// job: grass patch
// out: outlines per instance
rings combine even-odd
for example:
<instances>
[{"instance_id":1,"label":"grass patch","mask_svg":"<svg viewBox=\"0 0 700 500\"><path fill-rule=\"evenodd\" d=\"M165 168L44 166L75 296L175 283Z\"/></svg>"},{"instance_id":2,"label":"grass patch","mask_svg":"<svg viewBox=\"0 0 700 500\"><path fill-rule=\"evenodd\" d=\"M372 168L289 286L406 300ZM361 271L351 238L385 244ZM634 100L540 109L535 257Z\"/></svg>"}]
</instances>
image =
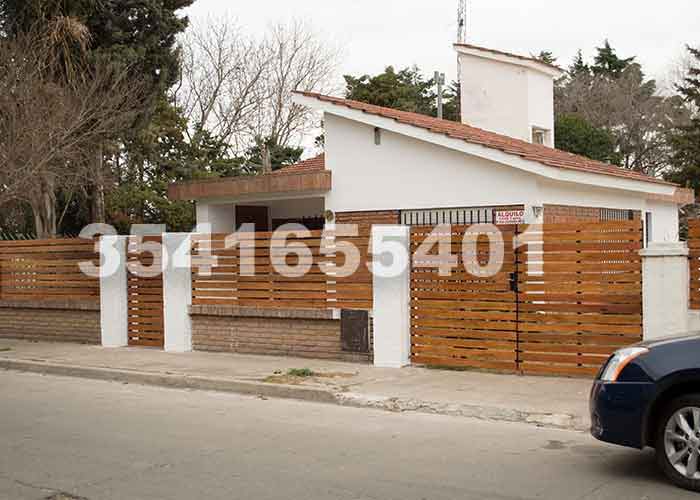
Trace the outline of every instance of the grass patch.
<instances>
[{"instance_id":1,"label":"grass patch","mask_svg":"<svg viewBox=\"0 0 700 500\"><path fill-rule=\"evenodd\" d=\"M312 377L316 375L315 372L308 368L302 368L300 369L294 368L289 370L288 370L287 374L288 376L305 378Z\"/></svg>"},{"instance_id":2,"label":"grass patch","mask_svg":"<svg viewBox=\"0 0 700 500\"><path fill-rule=\"evenodd\" d=\"M12 350L11 348L7 347L3 348L0 348L0 352L8 352Z\"/></svg>"}]
</instances>

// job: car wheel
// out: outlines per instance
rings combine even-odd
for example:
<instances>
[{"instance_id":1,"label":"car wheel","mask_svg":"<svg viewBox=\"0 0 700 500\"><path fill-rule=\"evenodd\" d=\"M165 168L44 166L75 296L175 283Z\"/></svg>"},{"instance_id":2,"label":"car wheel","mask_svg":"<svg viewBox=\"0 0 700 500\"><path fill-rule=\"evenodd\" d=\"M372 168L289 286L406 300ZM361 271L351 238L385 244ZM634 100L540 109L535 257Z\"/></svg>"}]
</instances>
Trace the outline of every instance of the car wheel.
<instances>
[{"instance_id":1,"label":"car wheel","mask_svg":"<svg viewBox=\"0 0 700 500\"><path fill-rule=\"evenodd\" d=\"M700 394L694 394L673 399L664 409L658 423L656 437L656 455L658 464L667 477L676 485L682 488L694 491L700 491Z\"/></svg>"}]
</instances>

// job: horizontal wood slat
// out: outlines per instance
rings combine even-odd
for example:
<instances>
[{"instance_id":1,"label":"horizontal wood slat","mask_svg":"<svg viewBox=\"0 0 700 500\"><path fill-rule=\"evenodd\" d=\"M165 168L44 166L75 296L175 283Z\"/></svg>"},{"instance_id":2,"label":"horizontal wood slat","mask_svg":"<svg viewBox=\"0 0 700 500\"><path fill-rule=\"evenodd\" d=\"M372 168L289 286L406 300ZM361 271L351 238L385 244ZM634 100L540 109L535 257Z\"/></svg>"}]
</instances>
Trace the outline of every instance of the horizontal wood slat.
<instances>
[{"instance_id":1,"label":"horizontal wood slat","mask_svg":"<svg viewBox=\"0 0 700 500\"><path fill-rule=\"evenodd\" d=\"M43 240L0 241L0 300L56 300L75 299L98 302L100 295L99 279L85 275L78 266L82 262L91 262L95 265L99 264L99 256L96 250L96 240L78 239L51 239Z\"/></svg>"},{"instance_id":2,"label":"horizontal wood slat","mask_svg":"<svg viewBox=\"0 0 700 500\"><path fill-rule=\"evenodd\" d=\"M553 224L524 227L526 236L519 239L530 244L521 251L519 275L519 313L518 317L520 370L524 373L563 375L595 375L614 349L640 341L642 337L642 265L638 251L644 245L641 220L591 223ZM534 266L540 273L531 272Z\"/></svg>"},{"instance_id":3,"label":"horizontal wood slat","mask_svg":"<svg viewBox=\"0 0 700 500\"><path fill-rule=\"evenodd\" d=\"M162 267L162 236L150 236L144 237L130 236L127 242L127 265L128 335L128 345L133 346L164 348L163 276L159 271ZM149 243L158 243L158 245L149 245Z\"/></svg>"},{"instance_id":4,"label":"horizontal wood slat","mask_svg":"<svg viewBox=\"0 0 700 500\"><path fill-rule=\"evenodd\" d=\"M368 227L359 236L347 236L327 231L311 231L304 235L262 232L238 234L234 236L217 234L194 236L192 250L192 283L193 305L231 305L251 307L314 309L321 308L372 309L372 276L368 269L370 236ZM347 262L342 249L351 243L360 252L356 261ZM346 266L355 265L358 271L348 275L344 270ZM293 250L302 246L301 254Z\"/></svg>"},{"instance_id":5,"label":"horizontal wood slat","mask_svg":"<svg viewBox=\"0 0 700 500\"><path fill-rule=\"evenodd\" d=\"M411 276L411 304L412 362L422 364L461 368L493 369L501 371L515 371L517 367L517 324L516 293L511 287L511 273L515 271L515 254L513 250L513 240L517 226L499 226L500 236L503 242L502 252L494 259L499 270L494 276L479 277L466 271L465 258L485 265L490 259L489 235L473 238L467 226L452 226L450 235L435 227L412 227L411 234L412 265ZM451 259L453 264L446 276L440 276L440 268ZM466 240L476 242L467 248L461 244ZM440 257L440 246L446 254Z\"/></svg>"},{"instance_id":6,"label":"horizontal wood slat","mask_svg":"<svg viewBox=\"0 0 700 500\"><path fill-rule=\"evenodd\" d=\"M445 366L493 369L525 373L578 376L595 374L614 349L642 340L642 265L638 251L643 245L641 220L500 227L504 246L496 254L502 267L493 277L479 278L465 272L463 260L477 258L483 266L490 256L489 244L500 240L481 235L471 252L464 253L462 242L475 240L466 228L453 226L449 235L430 236L435 227L412 228L412 251L416 251L426 242L435 243L434 248L412 259L411 294L412 353L414 362ZM700 309L700 246L698 244L696 290ZM449 276L439 276L439 266L452 263ZM439 254L439 241L453 257ZM695 233L700 237L700 222Z\"/></svg>"},{"instance_id":7,"label":"horizontal wood slat","mask_svg":"<svg viewBox=\"0 0 700 500\"><path fill-rule=\"evenodd\" d=\"M690 296L690 308L694 310L700 310L700 218L688 219L688 234L687 241L689 249L690 279L689 278Z\"/></svg>"}]
</instances>

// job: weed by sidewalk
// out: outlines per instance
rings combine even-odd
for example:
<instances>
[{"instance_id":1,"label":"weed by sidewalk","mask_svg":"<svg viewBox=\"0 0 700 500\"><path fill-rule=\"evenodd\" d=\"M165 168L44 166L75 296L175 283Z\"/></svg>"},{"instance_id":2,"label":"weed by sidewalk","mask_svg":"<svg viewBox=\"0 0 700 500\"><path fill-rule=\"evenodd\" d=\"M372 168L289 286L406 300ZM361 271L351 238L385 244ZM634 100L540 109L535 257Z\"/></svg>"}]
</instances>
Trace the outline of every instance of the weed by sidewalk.
<instances>
[{"instance_id":1,"label":"weed by sidewalk","mask_svg":"<svg viewBox=\"0 0 700 500\"><path fill-rule=\"evenodd\" d=\"M0 348L0 352L8 352L12 351L12 348L6 347L2 348Z\"/></svg>"},{"instance_id":2,"label":"weed by sidewalk","mask_svg":"<svg viewBox=\"0 0 700 500\"><path fill-rule=\"evenodd\" d=\"M344 378L349 378L355 376L357 373L329 372L330 373L316 372L308 368L293 368L284 373L280 371L275 371L273 375L267 377L262 381L266 383L293 385L300 385L309 380Z\"/></svg>"}]
</instances>

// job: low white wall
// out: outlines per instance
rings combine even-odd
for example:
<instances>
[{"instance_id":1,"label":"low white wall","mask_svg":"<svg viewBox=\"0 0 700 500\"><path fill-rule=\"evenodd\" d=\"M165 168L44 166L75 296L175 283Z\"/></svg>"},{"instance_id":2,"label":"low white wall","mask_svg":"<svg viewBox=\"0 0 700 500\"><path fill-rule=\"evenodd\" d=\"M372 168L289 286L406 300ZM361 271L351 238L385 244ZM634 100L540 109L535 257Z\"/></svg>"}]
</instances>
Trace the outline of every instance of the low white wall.
<instances>
[{"instance_id":1,"label":"low white wall","mask_svg":"<svg viewBox=\"0 0 700 500\"><path fill-rule=\"evenodd\" d=\"M681 334L687 333L689 329L689 274L688 249L685 243L655 243L640 252L643 260L643 322L644 340L654 340Z\"/></svg>"},{"instance_id":2,"label":"low white wall","mask_svg":"<svg viewBox=\"0 0 700 500\"><path fill-rule=\"evenodd\" d=\"M688 331L691 332L700 333L700 311L690 310L688 313Z\"/></svg>"},{"instance_id":3,"label":"low white wall","mask_svg":"<svg viewBox=\"0 0 700 500\"><path fill-rule=\"evenodd\" d=\"M190 260L191 237L190 233L168 233L163 235L163 285L164 349L170 352L187 352L192 350L192 330L189 309L192 303L191 258Z\"/></svg>"},{"instance_id":4,"label":"low white wall","mask_svg":"<svg viewBox=\"0 0 700 500\"><path fill-rule=\"evenodd\" d=\"M410 321L410 268L408 264L410 248L410 228L406 226L373 226L372 231L372 243L376 258L380 258L385 268L380 268L380 264L375 262L373 280L373 335L374 365L379 367L400 368L410 364L411 346Z\"/></svg>"},{"instance_id":5,"label":"low white wall","mask_svg":"<svg viewBox=\"0 0 700 500\"><path fill-rule=\"evenodd\" d=\"M107 259L112 269L102 269L100 279L101 342L103 347L114 348L128 346L128 311L126 254L127 246L127 236L111 236L100 237L100 253Z\"/></svg>"}]
</instances>

